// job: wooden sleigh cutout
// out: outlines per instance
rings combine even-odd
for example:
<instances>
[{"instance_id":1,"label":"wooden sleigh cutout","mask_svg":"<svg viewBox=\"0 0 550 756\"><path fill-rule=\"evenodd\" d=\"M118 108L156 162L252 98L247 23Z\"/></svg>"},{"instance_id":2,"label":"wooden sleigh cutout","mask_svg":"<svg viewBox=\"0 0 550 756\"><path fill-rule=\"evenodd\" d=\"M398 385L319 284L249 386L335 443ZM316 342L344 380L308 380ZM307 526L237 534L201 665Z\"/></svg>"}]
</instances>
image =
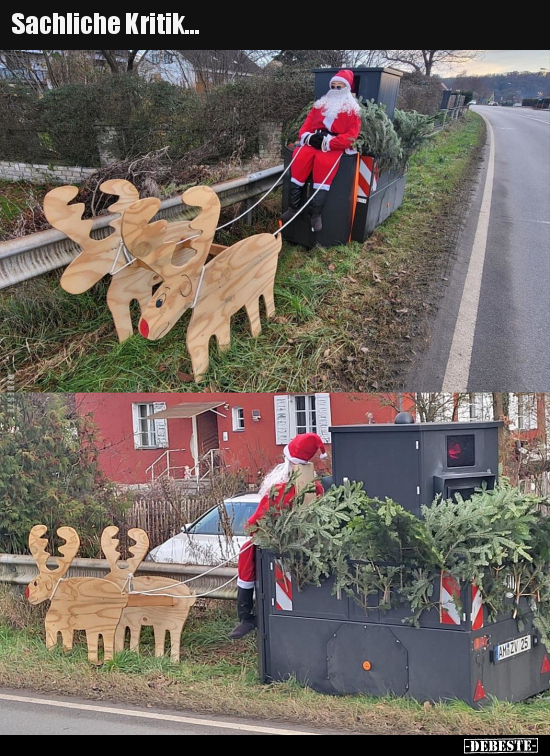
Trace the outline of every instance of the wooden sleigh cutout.
<instances>
[{"instance_id":1,"label":"wooden sleigh cutout","mask_svg":"<svg viewBox=\"0 0 550 756\"><path fill-rule=\"evenodd\" d=\"M244 306L246 310L253 338L261 332L259 300L263 295L268 318L275 314L274 282L282 238L268 233L255 235L228 247L212 244L220 209L219 197L210 187L191 187L183 193L182 199L186 204L201 207L201 213L189 223L189 229L196 238L190 238L180 245L188 252L179 252L180 258L175 265L176 244L166 221L149 222L157 212L161 201L154 198L138 200L125 211L122 222L122 237L129 252L158 274L164 281L143 310L139 326L140 333L149 340L157 340L168 333L187 309L192 308L193 312L187 331L187 348L191 358L195 381L200 382L209 366L209 343L212 336L216 337L220 350L230 348L230 318ZM208 255L215 255L208 263Z\"/></svg>"}]
</instances>

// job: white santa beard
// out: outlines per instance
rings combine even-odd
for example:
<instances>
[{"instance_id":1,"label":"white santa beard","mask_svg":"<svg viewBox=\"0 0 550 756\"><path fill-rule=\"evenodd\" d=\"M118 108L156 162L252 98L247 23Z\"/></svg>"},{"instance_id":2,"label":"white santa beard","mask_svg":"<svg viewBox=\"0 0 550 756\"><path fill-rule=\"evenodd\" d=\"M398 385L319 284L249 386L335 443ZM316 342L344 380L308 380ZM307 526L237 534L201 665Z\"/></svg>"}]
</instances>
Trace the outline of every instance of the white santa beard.
<instances>
[{"instance_id":1,"label":"white santa beard","mask_svg":"<svg viewBox=\"0 0 550 756\"><path fill-rule=\"evenodd\" d=\"M265 476L260 486L259 495L262 497L269 493L269 492L275 484L286 483L290 480L292 470L289 461L285 461L274 468Z\"/></svg>"},{"instance_id":2,"label":"white santa beard","mask_svg":"<svg viewBox=\"0 0 550 756\"><path fill-rule=\"evenodd\" d=\"M327 121L333 121L341 112L354 113L359 114L360 108L353 96L351 92L347 87L341 90L333 89L328 91L326 95L321 98L314 103L314 107L322 109L324 117Z\"/></svg>"}]
</instances>

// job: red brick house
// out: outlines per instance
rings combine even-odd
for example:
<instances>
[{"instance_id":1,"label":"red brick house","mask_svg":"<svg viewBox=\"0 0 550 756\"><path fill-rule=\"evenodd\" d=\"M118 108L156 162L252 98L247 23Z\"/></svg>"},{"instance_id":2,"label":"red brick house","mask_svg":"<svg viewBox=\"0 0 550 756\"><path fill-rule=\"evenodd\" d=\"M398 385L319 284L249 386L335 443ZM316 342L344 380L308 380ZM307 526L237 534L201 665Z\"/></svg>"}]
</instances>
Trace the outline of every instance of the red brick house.
<instances>
[{"instance_id":1,"label":"red brick house","mask_svg":"<svg viewBox=\"0 0 550 756\"><path fill-rule=\"evenodd\" d=\"M213 460L232 469L247 469L250 483L254 482L275 464L281 461L283 448L295 434L307 432L318 432L330 451L330 425L392 422L397 411L389 404L398 405L398 395L390 395L331 393L304 394L238 393L90 393L75 395L77 411L82 414L92 413L102 444L100 463L107 476L115 483L125 485L145 484L168 472L175 478L194 478L204 475ZM403 410L411 409L411 401L403 398ZM326 462L318 464L319 469L330 469Z\"/></svg>"}]
</instances>

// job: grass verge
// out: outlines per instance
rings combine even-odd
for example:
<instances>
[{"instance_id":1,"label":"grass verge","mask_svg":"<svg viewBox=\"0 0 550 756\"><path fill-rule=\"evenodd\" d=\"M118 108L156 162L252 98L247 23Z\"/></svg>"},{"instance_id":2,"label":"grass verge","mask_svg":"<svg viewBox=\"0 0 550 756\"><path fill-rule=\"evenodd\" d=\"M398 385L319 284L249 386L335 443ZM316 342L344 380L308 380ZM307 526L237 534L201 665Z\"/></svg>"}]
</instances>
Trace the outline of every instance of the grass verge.
<instances>
[{"instance_id":1,"label":"grass verge","mask_svg":"<svg viewBox=\"0 0 550 756\"><path fill-rule=\"evenodd\" d=\"M402 389L407 370L424 343L427 327L452 258L455 241L474 178L485 131L481 117L469 112L466 119L437 134L432 144L413 157L409 168L403 205L364 242L326 249L320 247L310 250L284 243L279 263L275 293L277 315L271 323L263 319L263 331L257 339L251 339L243 311L233 318L231 348L223 354L212 344L209 370L202 384L194 382L184 339L190 312L160 342L149 342L137 335L119 345L105 300L107 280L80 296L69 295L59 287L59 274L50 274L5 291L0 298L0 318L5 322L0 347L1 372L15 374L16 389L65 392L154 391L240 391L251 392L336 390L341 391L378 391ZM215 240L228 244L253 232L274 230L281 200L272 194L263 206L255 227L233 227L232 235ZM132 314L137 325L137 307Z\"/></svg>"},{"instance_id":2,"label":"grass verge","mask_svg":"<svg viewBox=\"0 0 550 756\"><path fill-rule=\"evenodd\" d=\"M393 697L331 696L317 693L293 680L265 685L258 681L255 639L248 636L240 641L228 642L227 636L236 619L233 602L197 602L183 631L181 663L175 664L167 658L154 659L152 637L148 628L144 632L141 656L125 650L101 668L92 668L87 661L85 648L81 641L67 655L59 649L47 652L43 638L43 607L30 607L24 599L0 586L0 687L63 695L73 695L94 700L153 706L229 716L243 716L276 722L293 722L306 727L320 727L359 733L380 734L440 734L532 736L550 734L550 698L539 697L515 704L494 701L481 711L475 711L461 701L435 705Z\"/></svg>"}]
</instances>

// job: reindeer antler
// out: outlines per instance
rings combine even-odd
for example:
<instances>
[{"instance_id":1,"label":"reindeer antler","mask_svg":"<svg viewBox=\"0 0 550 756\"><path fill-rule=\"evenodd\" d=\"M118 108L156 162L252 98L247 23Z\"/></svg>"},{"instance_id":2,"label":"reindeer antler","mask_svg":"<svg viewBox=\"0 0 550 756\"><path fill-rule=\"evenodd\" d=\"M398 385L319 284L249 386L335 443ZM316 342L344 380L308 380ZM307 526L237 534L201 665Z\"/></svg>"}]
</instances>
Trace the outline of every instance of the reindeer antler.
<instances>
[{"instance_id":1,"label":"reindeer antler","mask_svg":"<svg viewBox=\"0 0 550 756\"><path fill-rule=\"evenodd\" d=\"M220 210L219 198L213 190L205 186L191 188L182 194L182 200L188 205L201 207L201 212L194 220L169 223L163 220L149 223L160 207L160 200L153 198L142 199L135 203L125 212L122 223L122 235L124 242L130 253L141 260L148 266L166 278L180 274L184 265L188 276L198 275L206 260L215 232ZM177 248L187 250L178 256L178 265L174 265L174 254Z\"/></svg>"},{"instance_id":2,"label":"reindeer antler","mask_svg":"<svg viewBox=\"0 0 550 756\"><path fill-rule=\"evenodd\" d=\"M132 558L128 560L128 565L129 569L132 573L136 572L146 555L149 549L149 538L146 532L141 529L133 528L128 531L128 536L135 541L135 545L129 547L129 551L133 554Z\"/></svg>"},{"instance_id":3,"label":"reindeer antler","mask_svg":"<svg viewBox=\"0 0 550 756\"><path fill-rule=\"evenodd\" d=\"M103 531L101 537L101 544L102 550L111 568L111 574L122 572L124 572L117 567L117 563L121 556L118 550L119 540L115 538L119 531L118 526L108 526Z\"/></svg>"},{"instance_id":4,"label":"reindeer antler","mask_svg":"<svg viewBox=\"0 0 550 756\"><path fill-rule=\"evenodd\" d=\"M106 193L119 195L119 199L109 208L110 212L119 213L119 217L111 219L109 226L114 229L114 233L102 239L92 239L90 233L92 229L93 220L81 218L85 208L84 203L68 204L78 195L78 188L73 186L64 186L53 189L44 197L44 212L48 222L82 247L81 253L69 264L60 281L63 288L70 293L82 293L90 288L112 269L119 250L121 235L120 228L124 211L139 198L139 191L129 182L119 178L102 183L100 189ZM117 268L125 264L122 257Z\"/></svg>"},{"instance_id":5,"label":"reindeer antler","mask_svg":"<svg viewBox=\"0 0 550 756\"><path fill-rule=\"evenodd\" d=\"M134 575L147 553L149 548L149 539L146 533L142 529L134 528L128 531L129 537L135 541L134 545L130 546L129 550L133 556L127 562L127 569L122 569L117 564L121 556L118 550L119 540L114 537L119 533L119 528L115 526L109 526L104 529L101 538L101 545L104 553L111 568L110 575L116 578L125 580L130 573Z\"/></svg>"},{"instance_id":6,"label":"reindeer antler","mask_svg":"<svg viewBox=\"0 0 550 756\"><path fill-rule=\"evenodd\" d=\"M57 531L57 535L67 542L58 548L63 557L54 557L58 566L52 570L48 569L46 565L50 555L47 550L48 546L48 540L42 536L48 531L45 525L40 524L33 527L29 534L29 548L36 561L41 574L45 573L61 577L67 572L73 559L78 551L80 544L80 540L77 533L73 528L67 527L60 527Z\"/></svg>"}]
</instances>

